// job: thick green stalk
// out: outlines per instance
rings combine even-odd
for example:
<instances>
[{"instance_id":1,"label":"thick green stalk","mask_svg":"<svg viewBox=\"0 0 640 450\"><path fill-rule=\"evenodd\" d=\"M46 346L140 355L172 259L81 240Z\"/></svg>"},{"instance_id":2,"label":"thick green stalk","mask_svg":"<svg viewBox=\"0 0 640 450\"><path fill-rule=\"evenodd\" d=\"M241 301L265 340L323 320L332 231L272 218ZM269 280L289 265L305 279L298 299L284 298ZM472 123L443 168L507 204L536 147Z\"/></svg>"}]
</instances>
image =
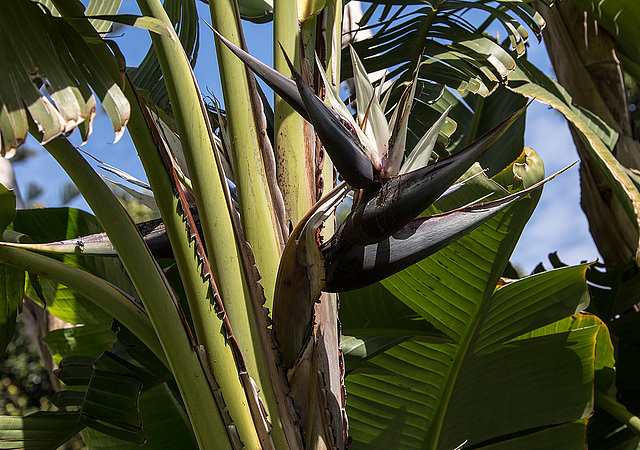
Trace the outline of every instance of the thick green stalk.
<instances>
[{"instance_id":1,"label":"thick green stalk","mask_svg":"<svg viewBox=\"0 0 640 450\"><path fill-rule=\"evenodd\" d=\"M274 131L275 135L277 174L278 182L283 194L287 219L292 227L296 226L298 222L306 213L314 202L315 192L315 168L313 162L315 158L315 136L311 130L307 134L304 120L289 106L280 98L276 95L274 108L275 120ZM291 76L287 63L280 47L285 51L296 67L300 70L300 63L299 30L296 0L279 0L274 3L274 66L277 71L286 75Z\"/></svg>"},{"instance_id":2,"label":"thick green stalk","mask_svg":"<svg viewBox=\"0 0 640 450\"><path fill-rule=\"evenodd\" d=\"M222 171L218 164L202 98L188 62L180 46L168 37L151 34L152 41L160 62L192 182L205 242L209 250L208 257L222 300L249 374L253 376L274 426L273 436L278 435L279 422L262 347L256 327L253 305L243 274L243 267L230 211L231 205L227 202L226 185ZM170 26L175 38L175 33L163 7L159 0L139 0L138 3L143 14L158 18Z\"/></svg>"},{"instance_id":3,"label":"thick green stalk","mask_svg":"<svg viewBox=\"0 0 640 450\"><path fill-rule=\"evenodd\" d=\"M276 231L277 223L275 218L265 172L265 164L263 160L259 135L261 131L256 122L256 114L262 115L262 111L255 111L252 101L247 70L244 64L223 45L216 40L218 63L221 79L235 171L235 180L238 190L240 213L244 234L253 251L258 269L262 277L261 282L265 291L266 306L271 309L280 255L279 237ZM233 1L219 1L209 3L214 28L238 46L243 48L241 35Z\"/></svg>"},{"instance_id":4,"label":"thick green stalk","mask_svg":"<svg viewBox=\"0 0 640 450\"><path fill-rule=\"evenodd\" d=\"M111 284L81 269L67 265L52 258L20 248L15 248L8 245L0 245L0 261L7 264L61 283L83 296L110 315L132 332L168 367L168 363L166 357L147 314L130 299L127 295Z\"/></svg>"},{"instance_id":5,"label":"thick green stalk","mask_svg":"<svg viewBox=\"0 0 640 450\"><path fill-rule=\"evenodd\" d=\"M233 354L224 334L220 332L222 322L213 309L209 287L209 283L202 278L200 263L195 251L195 243L191 241L183 216L175 212L181 209L178 198L173 194L174 190L155 143L131 86L127 84L125 92L131 104L132 113L128 128L145 170L171 243L193 321L198 344L204 345L214 378L221 387L223 398L242 442L249 448L260 446L243 387L240 381Z\"/></svg>"},{"instance_id":6,"label":"thick green stalk","mask_svg":"<svg viewBox=\"0 0 640 450\"><path fill-rule=\"evenodd\" d=\"M640 435L640 418L630 413L625 406L619 403L606 394L596 390L594 394L595 403L614 417L627 426L627 428L637 435Z\"/></svg>"},{"instance_id":7,"label":"thick green stalk","mask_svg":"<svg viewBox=\"0 0 640 450\"><path fill-rule=\"evenodd\" d=\"M89 205L104 228L120 257L145 307L155 329L180 391L196 437L201 448L211 448L215 441L216 448L229 447L228 442L220 442L220 436L226 434L226 427L216 406L214 397L195 351L190 342L169 289L167 282L127 213L99 176L66 139L58 138L44 146L66 171Z\"/></svg>"}]
</instances>

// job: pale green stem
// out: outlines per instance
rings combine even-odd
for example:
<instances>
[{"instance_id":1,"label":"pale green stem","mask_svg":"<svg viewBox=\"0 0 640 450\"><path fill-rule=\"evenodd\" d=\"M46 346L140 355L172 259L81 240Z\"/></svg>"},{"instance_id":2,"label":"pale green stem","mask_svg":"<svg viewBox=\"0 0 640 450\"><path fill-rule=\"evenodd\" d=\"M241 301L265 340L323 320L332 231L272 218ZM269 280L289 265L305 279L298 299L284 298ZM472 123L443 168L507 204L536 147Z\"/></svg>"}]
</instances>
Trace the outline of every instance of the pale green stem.
<instances>
[{"instance_id":1,"label":"pale green stem","mask_svg":"<svg viewBox=\"0 0 640 450\"><path fill-rule=\"evenodd\" d=\"M640 418L630 413L625 406L619 403L609 396L597 390L594 393L595 404L600 407L623 424L634 433L640 436Z\"/></svg>"},{"instance_id":2,"label":"pale green stem","mask_svg":"<svg viewBox=\"0 0 640 450\"><path fill-rule=\"evenodd\" d=\"M253 376L272 418L277 418L277 411L271 408L271 399L273 395L260 340L256 331L253 306L243 274L243 267L233 225L224 176L216 158L215 149L202 98L189 64L181 48L168 37L152 34L151 36L163 73L169 96L192 182L205 242L209 251L207 256L226 311L249 374ZM138 3L143 14L158 18L170 26L170 22L159 0L139 0ZM255 430L246 428L243 439L256 439Z\"/></svg>"},{"instance_id":3,"label":"pale green stem","mask_svg":"<svg viewBox=\"0 0 640 450\"><path fill-rule=\"evenodd\" d=\"M217 383L221 386L223 398L242 441L246 444L256 443L250 431L247 435L246 428L253 429L253 421L247 403L244 391L239 379L233 354L224 334L220 332L223 323L214 311L208 284L201 275L201 266L195 251L195 244L191 239L182 214L175 212L181 209L179 201L173 193L173 188L155 143L131 88L128 84L125 92L131 104L132 115L128 127L133 141L137 149L162 216L181 278L194 325L198 343L205 347L213 375Z\"/></svg>"},{"instance_id":4,"label":"pale green stem","mask_svg":"<svg viewBox=\"0 0 640 450\"><path fill-rule=\"evenodd\" d=\"M280 256L279 238L276 231L277 227L265 174L265 164L263 160L259 135L261 131L256 124L255 115L262 115L262 111L254 111L247 71L243 63L223 45L216 40L218 61L225 104L231 147L235 170L235 179L238 191L241 221L245 237L250 244L256 260L256 265L262 277L261 283L265 292L266 306L271 309ZM243 47L233 2L221 0L210 4L211 15L214 28L238 46Z\"/></svg>"},{"instance_id":5,"label":"pale green stem","mask_svg":"<svg viewBox=\"0 0 640 450\"><path fill-rule=\"evenodd\" d=\"M135 287L155 329L181 394L196 437L201 448L230 448L229 443L220 439L221 433L226 433L225 425L217 408L214 397L195 351L190 342L169 290L167 282L127 213L99 176L66 139L58 138L44 146L65 170L85 199L106 231Z\"/></svg>"},{"instance_id":6,"label":"pale green stem","mask_svg":"<svg viewBox=\"0 0 640 450\"><path fill-rule=\"evenodd\" d=\"M313 162L315 158L315 135L311 131L307 138L304 120L282 99L276 95L274 108L275 122L274 129L276 146L275 150L278 182L284 197L286 214L291 226L295 227L299 221L306 213L314 202L315 192L315 168ZM300 72L299 28L297 14L297 0L279 0L274 3L274 66L276 70L290 77L291 75L280 45Z\"/></svg>"}]
</instances>

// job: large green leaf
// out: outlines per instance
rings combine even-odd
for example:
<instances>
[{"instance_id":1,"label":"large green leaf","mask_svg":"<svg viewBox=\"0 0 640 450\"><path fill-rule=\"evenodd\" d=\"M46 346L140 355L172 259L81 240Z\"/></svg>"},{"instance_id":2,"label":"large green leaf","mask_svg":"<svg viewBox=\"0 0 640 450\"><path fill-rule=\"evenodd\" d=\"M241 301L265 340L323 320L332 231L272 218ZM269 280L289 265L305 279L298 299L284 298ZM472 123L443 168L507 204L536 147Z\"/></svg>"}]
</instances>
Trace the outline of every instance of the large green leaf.
<instances>
[{"instance_id":1,"label":"large green leaf","mask_svg":"<svg viewBox=\"0 0 640 450\"><path fill-rule=\"evenodd\" d=\"M0 358L6 347L13 337L18 310L21 308L24 291L25 279L25 273L23 270L6 265L0 263Z\"/></svg>"},{"instance_id":2,"label":"large green leaf","mask_svg":"<svg viewBox=\"0 0 640 450\"><path fill-rule=\"evenodd\" d=\"M182 448L197 448L194 437L184 410L174 397L166 383L159 382L154 375L106 351L98 359L82 357L69 357L61 363L60 377L66 384L86 386L86 392L70 391L63 391L54 399L57 405L80 406L79 422L91 428L83 431L83 436L90 448L135 448L121 439L138 445L145 441L145 448L165 448L175 446Z\"/></svg>"},{"instance_id":3,"label":"large green leaf","mask_svg":"<svg viewBox=\"0 0 640 450\"><path fill-rule=\"evenodd\" d=\"M490 38L478 33L479 29L466 20L465 15L471 10L485 17L489 16L501 23L518 54L522 54L529 35L525 27L530 29L539 37L544 20L523 1L470 1L456 0L434 1L403 1L387 1L378 23L372 25L374 36L354 44L357 52L362 57L369 72L392 67L391 76L403 73L407 80L411 77L405 72L421 63L420 77L432 84L443 85L462 91L469 90L485 96L494 90L515 64L514 58ZM367 26L374 10L381 5L377 2L372 2L371 6L359 23ZM351 72L347 64L343 64L343 77L351 77Z\"/></svg>"},{"instance_id":4,"label":"large green leaf","mask_svg":"<svg viewBox=\"0 0 640 450\"><path fill-rule=\"evenodd\" d=\"M145 439L139 407L139 397L143 387L143 381L138 376L143 370L135 367L111 353L106 352L96 359L89 357L67 357L61 361L57 374L67 386L86 386L86 391L60 391L51 399L59 409L78 408L80 423L115 437L139 444L143 443Z\"/></svg>"},{"instance_id":5,"label":"large green leaf","mask_svg":"<svg viewBox=\"0 0 640 450\"><path fill-rule=\"evenodd\" d=\"M273 0L239 0L238 3L240 14L243 18L256 23L263 23L272 20L273 14Z\"/></svg>"},{"instance_id":6,"label":"large green leaf","mask_svg":"<svg viewBox=\"0 0 640 450\"><path fill-rule=\"evenodd\" d=\"M577 421L556 426L533 432L520 437L516 437L508 441L487 445L482 449L491 450L508 450L517 449L522 450L529 449L534 450L543 448L546 449L557 448L565 450L583 450L586 446L585 437L587 426L587 421L583 419Z\"/></svg>"},{"instance_id":7,"label":"large green leaf","mask_svg":"<svg viewBox=\"0 0 640 450\"><path fill-rule=\"evenodd\" d=\"M165 383L148 390L144 390L140 398L140 410L143 420L143 425L147 439L142 449L150 449L180 448L185 450L198 448L185 412L171 391ZM82 436L89 449L112 449L116 448L120 450L141 448L139 446L121 441L92 429L86 428L82 432Z\"/></svg>"},{"instance_id":8,"label":"large green leaf","mask_svg":"<svg viewBox=\"0 0 640 450\"><path fill-rule=\"evenodd\" d=\"M624 266L613 267L595 264L587 270L587 277L592 303L589 309L607 323L616 345L616 365L615 372L602 369L598 372L597 387L600 392L596 399L596 409L589 423L588 436L590 447L597 448L636 448L640 439L637 428L632 423L640 414L640 395L636 375L640 369L640 315L632 306L638 302L638 284L640 280L640 273L635 262ZM615 389L610 388L615 380ZM627 412L622 414L615 414L621 411ZM636 418L628 416L635 413Z\"/></svg>"},{"instance_id":9,"label":"large green leaf","mask_svg":"<svg viewBox=\"0 0 640 450\"><path fill-rule=\"evenodd\" d=\"M145 442L145 448L198 448L185 413L165 383L146 389L141 396L142 382L138 375L149 379L140 369L106 352L100 358L74 357L62 362L60 371L62 380L72 385L87 386L86 391L61 391L52 399L60 408L79 407L77 411L40 412L24 417L0 417L0 448L20 449L24 448L55 449L86 426L109 433L106 435L94 430L82 432L89 448L137 448ZM138 443L132 446L121 439ZM141 427L144 417L144 432Z\"/></svg>"},{"instance_id":10,"label":"large green leaf","mask_svg":"<svg viewBox=\"0 0 640 450\"><path fill-rule=\"evenodd\" d=\"M414 311L401 302L378 282L367 287L358 290L345 292L340 294L340 315L342 336L341 347L349 371L358 370L362 362L403 342L413 338L418 338L424 341L437 342L443 342L448 340L445 334L434 327Z\"/></svg>"},{"instance_id":11,"label":"large green leaf","mask_svg":"<svg viewBox=\"0 0 640 450\"><path fill-rule=\"evenodd\" d=\"M149 388L146 384L140 396L139 407L145 435L147 439L143 448L196 448L194 437L183 407L179 404L166 382ZM84 326L58 330L48 333L45 339L57 363L61 358L73 355L84 355L92 357L86 360L90 363L101 354L113 346L115 336L110 327L94 326ZM126 347L127 352L133 355L157 376L167 379L167 369L155 359L149 350L127 330L118 325L116 325L118 340L114 348L119 348L122 355L127 356L122 351L122 346ZM127 443L121 440L86 427L82 432L83 439L89 448L138 448L139 446ZM92 372L91 367L84 371L89 377ZM85 378L84 383L88 383L91 379ZM120 340L126 338L126 343Z\"/></svg>"},{"instance_id":12,"label":"large green leaf","mask_svg":"<svg viewBox=\"0 0 640 450\"><path fill-rule=\"evenodd\" d=\"M121 6L122 0L91 0L85 10L85 14L88 16L116 14ZM94 19L90 19L91 23L98 33L106 33L111 29L112 23L105 21Z\"/></svg>"},{"instance_id":13,"label":"large green leaf","mask_svg":"<svg viewBox=\"0 0 640 450\"><path fill-rule=\"evenodd\" d=\"M115 340L115 335L111 329L110 324L92 324L89 326L85 325L69 328L58 329L47 333L44 339L56 363L59 364L61 359L67 356L74 355L78 355L91 356L96 358L105 351L109 349Z\"/></svg>"},{"instance_id":14,"label":"large green leaf","mask_svg":"<svg viewBox=\"0 0 640 450\"><path fill-rule=\"evenodd\" d=\"M450 341L426 342L413 338L361 362L347 377L350 431L354 438L353 448L454 448L461 444L482 446L498 442L513 446L522 443L522 448L543 448L542 443L550 441L547 433L538 434L539 427L576 422L591 413L596 345L602 323L593 316L576 316L563 326L553 323L584 308L587 302L584 266L565 268L526 278L496 290L496 285L520 233L536 203L531 199L520 202L453 244L410 268L383 281L383 285L400 300L448 337ZM564 426L553 431L559 441L569 442L576 434L576 426ZM476 196L477 189L467 186L455 193L459 201ZM509 342L519 335L527 338Z\"/></svg>"},{"instance_id":15,"label":"large green leaf","mask_svg":"<svg viewBox=\"0 0 640 450\"><path fill-rule=\"evenodd\" d=\"M515 70L508 75L508 88L520 94L547 104L561 112L572 125L586 145L594 162L600 170L623 206L628 216L636 228L640 227L640 193L628 174L628 170L619 163L612 152L618 137L617 133L596 116L588 111L572 104L571 98L564 88L530 63L526 61L521 61Z\"/></svg>"},{"instance_id":16,"label":"large green leaf","mask_svg":"<svg viewBox=\"0 0 640 450\"><path fill-rule=\"evenodd\" d=\"M83 427L77 420L78 413L74 412L55 413L47 412L40 412L24 417L0 416L0 448L7 449L34 449L49 450L53 448L57 448L80 431Z\"/></svg>"},{"instance_id":17,"label":"large green leaf","mask_svg":"<svg viewBox=\"0 0 640 450\"><path fill-rule=\"evenodd\" d=\"M44 143L61 134L70 132L87 120L82 129L84 139L88 136L96 110L96 101L90 89L96 92L103 106L111 118L117 139L121 136L129 117L129 105L118 85L109 78L103 66L108 61L99 61L93 54L78 32L62 19L48 14L34 2L27 0L0 3L0 66L3 82L0 89L0 130L2 137L0 153L12 152L25 140L30 116L37 125ZM39 90L43 85L49 95L43 95Z\"/></svg>"}]
</instances>

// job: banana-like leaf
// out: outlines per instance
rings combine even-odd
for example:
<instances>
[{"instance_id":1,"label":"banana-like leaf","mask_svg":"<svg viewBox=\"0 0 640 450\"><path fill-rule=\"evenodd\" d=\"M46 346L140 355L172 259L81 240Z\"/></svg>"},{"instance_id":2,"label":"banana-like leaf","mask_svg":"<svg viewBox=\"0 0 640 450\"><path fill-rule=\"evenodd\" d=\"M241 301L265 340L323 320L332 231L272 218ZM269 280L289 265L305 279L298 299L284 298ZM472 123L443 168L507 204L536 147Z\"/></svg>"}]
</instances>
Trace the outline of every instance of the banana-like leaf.
<instances>
[{"instance_id":1,"label":"banana-like leaf","mask_svg":"<svg viewBox=\"0 0 640 450\"><path fill-rule=\"evenodd\" d=\"M369 73L389 67L394 67L390 74L391 78L404 72L404 78L409 79L414 68L421 64L420 77L461 91L470 90L486 97L500 84L500 80L514 67L515 61L509 54L488 37L478 37L478 29L463 17L468 11L481 10L487 13L504 27L513 47L521 54L528 36L525 26L530 28L538 38L544 23L540 15L524 2L500 1L446 1L442 2L396 1L384 2L384 10L377 24L370 24L373 12L381 4L373 3L360 22L362 26L369 24L373 29L373 34L370 38L354 43L354 47L362 59ZM345 51L342 70L343 77L348 78L352 76ZM407 5L417 5L410 9Z\"/></svg>"},{"instance_id":2,"label":"banana-like leaf","mask_svg":"<svg viewBox=\"0 0 640 450\"><path fill-rule=\"evenodd\" d=\"M581 137L585 142L594 162L607 180L613 191L620 201L630 219L636 228L640 228L640 193L628 175L627 170L617 161L611 150L618 138L617 133L589 111L573 105L570 97L564 88L544 74L527 61L521 61L516 70L509 75L508 87L515 92L528 97L536 99L553 107L563 114L575 127Z\"/></svg>"},{"instance_id":3,"label":"banana-like leaf","mask_svg":"<svg viewBox=\"0 0 640 450\"><path fill-rule=\"evenodd\" d=\"M123 0L91 0L85 10L85 15L89 16L102 15L112 15L117 13ZM110 30L112 25L110 22L91 19L89 20L97 32L102 34L106 33Z\"/></svg>"},{"instance_id":4,"label":"banana-like leaf","mask_svg":"<svg viewBox=\"0 0 640 450\"><path fill-rule=\"evenodd\" d=\"M24 291L25 281L25 272L23 270L2 264L0 264L0 357L4 352L5 348L12 339L14 332L17 313L21 308Z\"/></svg>"},{"instance_id":5,"label":"banana-like leaf","mask_svg":"<svg viewBox=\"0 0 640 450\"><path fill-rule=\"evenodd\" d=\"M52 400L60 409L80 407L73 411L60 411L53 413L38 413L22 418L16 418L12 421L2 418L0 427L5 428L0 439L0 448L55 448L87 425L116 437L140 444L144 443L145 438L138 406L142 383L138 375L143 373L141 369L109 353L105 353L97 359L89 357L72 357L61 360L59 372L61 379L68 385L87 386L86 391L61 391L55 394ZM40 442L47 445L38 446Z\"/></svg>"},{"instance_id":6,"label":"banana-like leaf","mask_svg":"<svg viewBox=\"0 0 640 450\"><path fill-rule=\"evenodd\" d=\"M169 382L174 378L168 367L159 359L152 352L137 336L115 319L111 325L111 330L117 337L118 343L123 348L117 353L123 354L125 349L127 355L126 360L130 357L134 359L148 371L154 375L157 379ZM69 356L76 353L69 353L63 356Z\"/></svg>"},{"instance_id":7,"label":"banana-like leaf","mask_svg":"<svg viewBox=\"0 0 640 450\"><path fill-rule=\"evenodd\" d=\"M144 29L173 39L172 35L167 27L161 20L151 17L140 16L131 14L101 14L99 15L88 15L78 20L83 20L86 18L93 21L105 22L110 25L115 23ZM67 17L66 20L72 24L76 19L72 17Z\"/></svg>"},{"instance_id":8,"label":"banana-like leaf","mask_svg":"<svg viewBox=\"0 0 640 450\"><path fill-rule=\"evenodd\" d=\"M6 82L0 93L0 122L2 137L2 153L11 152L24 141L28 127L28 112L42 133L42 142L47 142L62 133L69 133L85 120L90 122L83 127L83 138L87 137L95 114L96 102L89 86L97 93L103 106L111 118L117 140L123 132L129 116L129 105L120 89L107 75L101 63L97 60L79 34L63 19L46 14L36 3L26 0L20 0L15 2L3 3L0 12L0 26L1 42L0 57ZM47 91L49 99L38 91L42 84ZM61 58L54 58L57 53Z\"/></svg>"},{"instance_id":9,"label":"banana-like leaf","mask_svg":"<svg viewBox=\"0 0 640 450\"><path fill-rule=\"evenodd\" d=\"M113 329L117 331L115 335L111 327L81 326L75 328L56 330L47 334L45 340L56 361L59 362L61 358L73 355L88 355L91 362L111 347L117 333L118 342L117 349L121 346L156 377L162 380L171 380L171 376L166 368L141 341L119 324L114 324ZM146 382L140 398L140 411L147 440L145 445L151 448L165 446L185 448L196 448L195 440L183 407L179 404L166 383L151 388ZM130 444L86 427L82 432L83 439L89 447L128 448L134 448L134 444ZM89 368L86 373L90 375L93 371ZM168 428L167 423L172 424Z\"/></svg>"},{"instance_id":10,"label":"banana-like leaf","mask_svg":"<svg viewBox=\"0 0 640 450\"><path fill-rule=\"evenodd\" d=\"M238 3L239 11L242 18L255 23L264 23L272 20L273 16L273 0L239 0Z\"/></svg>"},{"instance_id":11,"label":"banana-like leaf","mask_svg":"<svg viewBox=\"0 0 640 450\"><path fill-rule=\"evenodd\" d=\"M401 448L454 448L466 441L468 445L482 447L491 443L497 448L543 448L552 436L560 442L570 442L584 426L555 425L576 422L590 414L597 339L604 324L591 316L576 316L563 326L553 325L536 334L532 332L583 308L587 301L584 277L586 266L566 268L523 279L495 291L495 286L535 202L525 199L500 213L472 232L429 258L381 282L400 300L447 336L450 341L432 343L409 340L368 360L348 375L350 431L355 440L351 448L365 448L369 446ZM471 186L464 186L455 194L463 203L476 195ZM515 342L509 340L527 333L531 334ZM536 428L551 425L543 434Z\"/></svg>"},{"instance_id":12,"label":"banana-like leaf","mask_svg":"<svg viewBox=\"0 0 640 450\"><path fill-rule=\"evenodd\" d=\"M401 302L378 282L365 288L340 294L340 318L342 334L341 346L349 373L365 365L367 360L401 343L414 338L422 341L437 342L445 342L449 341L446 335L430 324L419 315ZM363 321L364 316L367 320Z\"/></svg>"},{"instance_id":13,"label":"banana-like leaf","mask_svg":"<svg viewBox=\"0 0 640 450\"><path fill-rule=\"evenodd\" d=\"M139 408L139 397L144 383L139 377L143 370L106 351L97 359L86 357L68 357L62 360L57 373L61 380L68 386L87 386L85 392L71 391L59 391L52 400L59 408L79 407L79 423L115 437L141 445L146 439L142 426L142 420Z\"/></svg>"},{"instance_id":14,"label":"banana-like leaf","mask_svg":"<svg viewBox=\"0 0 640 450\"><path fill-rule=\"evenodd\" d=\"M143 390L140 399L139 406L143 421L143 427L147 438L143 448L177 448L189 450L198 448L189 423L183 408L178 402L167 384L162 384L147 390ZM83 439L89 448L116 448L120 450L138 450L140 446L123 441L89 428L85 428L82 432Z\"/></svg>"},{"instance_id":15,"label":"banana-like leaf","mask_svg":"<svg viewBox=\"0 0 640 450\"><path fill-rule=\"evenodd\" d=\"M482 153L486 151L523 112L524 108L518 111L464 149L436 163L411 172L388 179L378 191L371 189L364 192L363 197L355 207L336 234L340 238L356 244L370 244L381 241L399 230L437 199L459 178L463 175Z\"/></svg>"},{"instance_id":16,"label":"banana-like leaf","mask_svg":"<svg viewBox=\"0 0 640 450\"><path fill-rule=\"evenodd\" d=\"M0 448L7 449L36 449L47 450L59 447L85 427L78 422L78 412L38 412L25 417L0 416Z\"/></svg>"},{"instance_id":17,"label":"banana-like leaf","mask_svg":"<svg viewBox=\"0 0 640 450\"><path fill-rule=\"evenodd\" d=\"M13 190L8 189L0 184L0 231L4 232L7 228L13 221L16 215L16 198Z\"/></svg>"},{"instance_id":18,"label":"banana-like leaf","mask_svg":"<svg viewBox=\"0 0 640 450\"><path fill-rule=\"evenodd\" d=\"M271 21L273 18L273 0L237 0L240 16L244 19L254 23L265 23ZM200 0L204 3L209 3L209 0Z\"/></svg>"},{"instance_id":19,"label":"banana-like leaf","mask_svg":"<svg viewBox=\"0 0 640 450\"><path fill-rule=\"evenodd\" d=\"M525 450L534 450L542 448L560 448L568 450L583 450L586 446L585 437L587 430L587 419L583 419L534 432L505 441L494 444L490 444L481 448L484 450L507 450L515 448Z\"/></svg>"},{"instance_id":20,"label":"banana-like leaf","mask_svg":"<svg viewBox=\"0 0 640 450\"><path fill-rule=\"evenodd\" d=\"M111 328L110 324L93 324L89 325L82 325L70 328L59 329L51 331L45 336L44 341L47 345L51 353L55 363L58 365L63 358L70 355L82 355L96 358L109 349L116 339L116 337Z\"/></svg>"},{"instance_id":21,"label":"banana-like leaf","mask_svg":"<svg viewBox=\"0 0 640 450\"><path fill-rule=\"evenodd\" d=\"M640 440L638 434L637 419L630 411L637 414L640 401L636 387L635 375L640 354L639 348L640 338L638 331L640 323L640 314L633 309L633 305L639 300L637 294L640 281L639 270L634 262L625 265L612 267L597 263L589 267L586 274L591 300L589 311L596 314L607 324L612 335L616 342L615 372L607 372L606 368L601 369L597 379L596 411L589 422L588 439L591 448L633 448ZM556 255L549 255L554 267L563 265ZM615 392L616 403L611 396ZM615 390L610 389L615 381Z\"/></svg>"}]
</instances>

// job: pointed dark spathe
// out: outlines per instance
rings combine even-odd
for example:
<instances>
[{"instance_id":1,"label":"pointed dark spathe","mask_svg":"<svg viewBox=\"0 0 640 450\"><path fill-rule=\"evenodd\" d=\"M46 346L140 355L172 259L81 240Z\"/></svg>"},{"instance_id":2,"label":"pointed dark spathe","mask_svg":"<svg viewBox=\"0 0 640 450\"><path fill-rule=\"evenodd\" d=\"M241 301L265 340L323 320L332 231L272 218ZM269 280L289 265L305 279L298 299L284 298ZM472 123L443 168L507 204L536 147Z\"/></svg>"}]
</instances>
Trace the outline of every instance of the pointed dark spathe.
<instances>
[{"instance_id":1,"label":"pointed dark spathe","mask_svg":"<svg viewBox=\"0 0 640 450\"><path fill-rule=\"evenodd\" d=\"M294 79L303 102L309 115L308 121L312 123L324 147L339 173L350 186L357 189L362 189L371 185L375 179L373 164L366 153L354 131L349 130L336 113L329 108L323 101L319 99L304 81L285 53L285 58L293 75Z\"/></svg>"},{"instance_id":2,"label":"pointed dark spathe","mask_svg":"<svg viewBox=\"0 0 640 450\"><path fill-rule=\"evenodd\" d=\"M407 268L413 264L439 251L484 223L503 209L517 200L512 198L507 204L491 207L477 206L465 211L454 211L445 214L415 219L395 234L380 242L367 245L351 244L345 241L330 241L321 249L325 258L326 280L325 292L342 292L367 286Z\"/></svg>"},{"instance_id":3,"label":"pointed dark spathe","mask_svg":"<svg viewBox=\"0 0 640 450\"><path fill-rule=\"evenodd\" d=\"M365 153L355 134L347 129L334 112L312 92L297 72L285 54L287 61L296 81L291 80L245 52L212 29L215 34L230 50L304 118L313 124L319 137L341 175L353 188L363 188L370 185L375 180L373 165Z\"/></svg>"},{"instance_id":4,"label":"pointed dark spathe","mask_svg":"<svg viewBox=\"0 0 640 450\"><path fill-rule=\"evenodd\" d=\"M324 292L342 292L367 286L403 270L442 249L464 236L554 177L557 173L527 189L497 200L477 205L462 208L446 213L416 219L391 236L379 242L367 245L355 244L334 237L321 247L326 272Z\"/></svg>"},{"instance_id":5,"label":"pointed dark spathe","mask_svg":"<svg viewBox=\"0 0 640 450\"><path fill-rule=\"evenodd\" d=\"M336 234L342 239L358 244L366 245L381 241L399 230L434 202L457 180L465 173L468 169L524 112L526 108L522 108L491 130L462 150L438 162L408 173L386 179L382 187L377 190L371 189L365 190L362 198L354 208Z\"/></svg>"},{"instance_id":6,"label":"pointed dark spathe","mask_svg":"<svg viewBox=\"0 0 640 450\"><path fill-rule=\"evenodd\" d=\"M308 115L301 97L299 93L295 82L263 63L229 41L214 29L210 27L220 41L224 44L245 64L294 109L304 118L308 120Z\"/></svg>"}]
</instances>

